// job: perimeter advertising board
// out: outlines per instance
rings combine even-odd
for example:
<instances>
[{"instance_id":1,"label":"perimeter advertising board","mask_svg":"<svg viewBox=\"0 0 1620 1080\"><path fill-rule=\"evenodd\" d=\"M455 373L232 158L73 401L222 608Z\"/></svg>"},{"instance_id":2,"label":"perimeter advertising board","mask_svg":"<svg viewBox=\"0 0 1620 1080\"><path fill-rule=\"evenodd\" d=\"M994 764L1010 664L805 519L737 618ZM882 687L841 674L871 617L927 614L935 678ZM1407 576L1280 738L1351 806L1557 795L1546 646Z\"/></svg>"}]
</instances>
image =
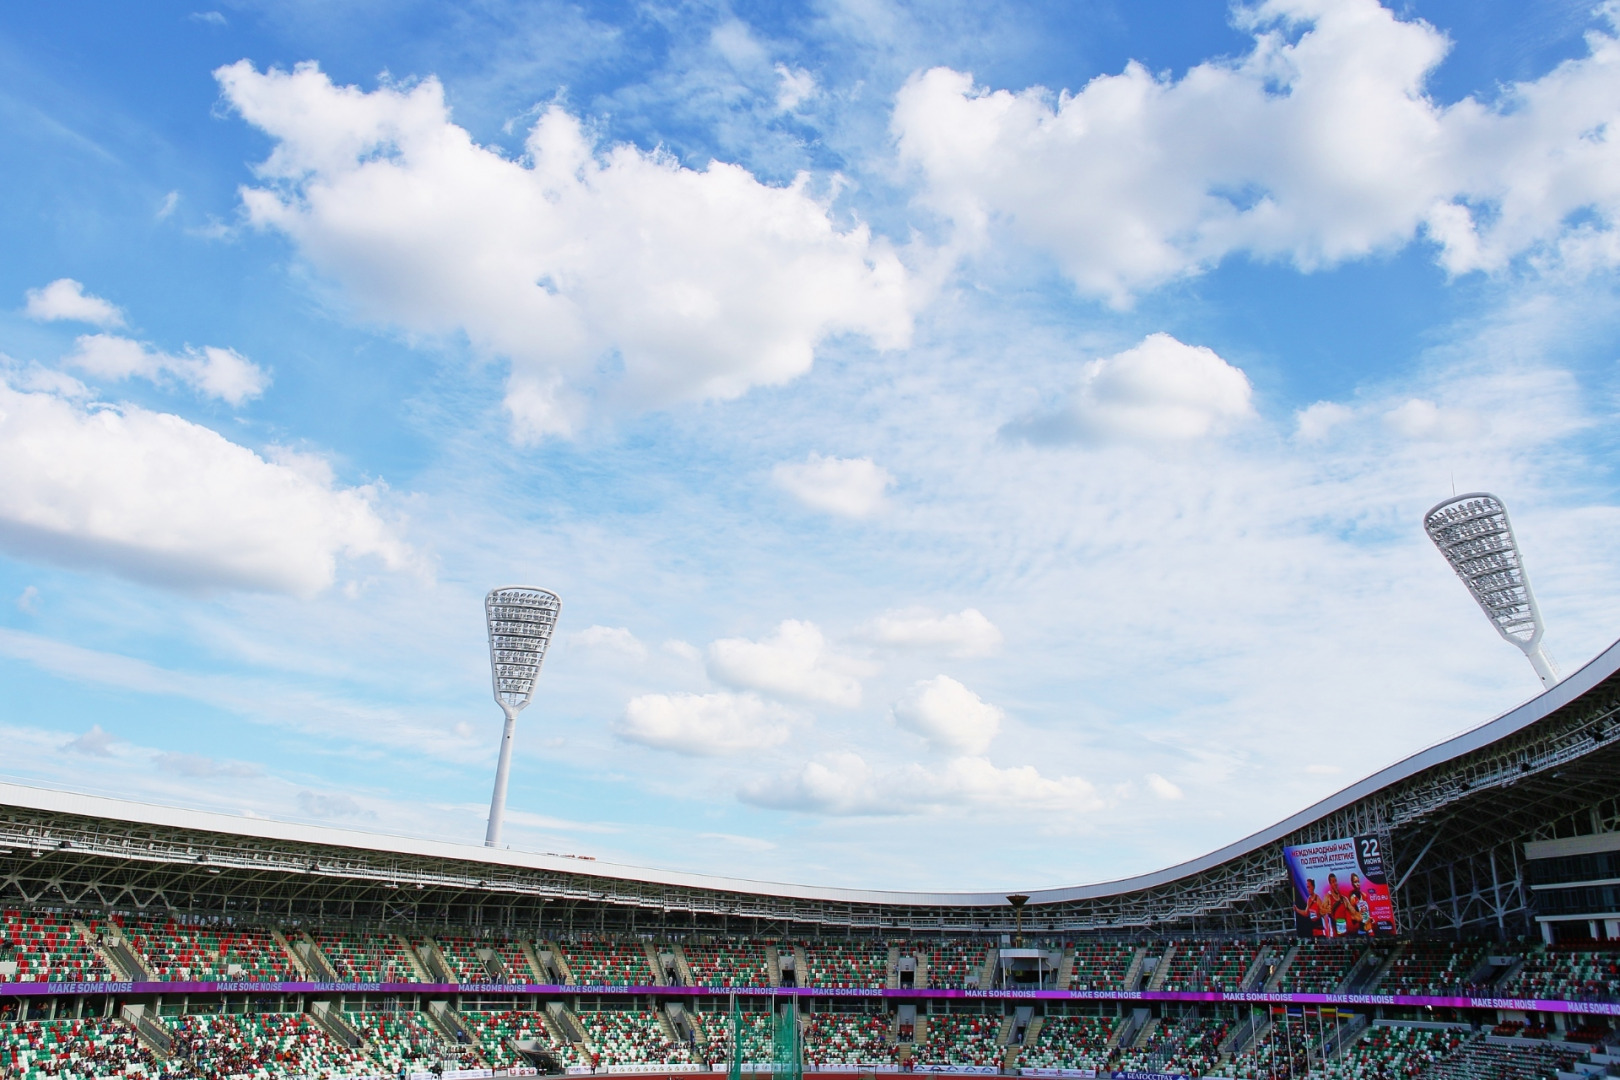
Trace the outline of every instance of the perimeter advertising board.
<instances>
[{"instance_id":1,"label":"perimeter advertising board","mask_svg":"<svg viewBox=\"0 0 1620 1080\"><path fill-rule=\"evenodd\" d=\"M1283 849L1293 887L1297 934L1309 937L1370 936L1393 937L1396 933L1395 913L1386 878L1380 838L1374 835L1364 835Z\"/></svg>"}]
</instances>

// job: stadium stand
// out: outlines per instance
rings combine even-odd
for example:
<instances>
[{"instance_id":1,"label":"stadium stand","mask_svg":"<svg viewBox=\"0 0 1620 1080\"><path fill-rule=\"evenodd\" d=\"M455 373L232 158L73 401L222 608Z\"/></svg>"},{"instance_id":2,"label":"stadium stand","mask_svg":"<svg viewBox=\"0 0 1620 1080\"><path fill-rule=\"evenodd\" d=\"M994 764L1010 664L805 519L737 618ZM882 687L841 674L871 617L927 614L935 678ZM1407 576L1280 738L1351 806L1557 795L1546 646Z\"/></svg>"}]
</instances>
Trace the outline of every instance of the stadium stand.
<instances>
[{"instance_id":1,"label":"stadium stand","mask_svg":"<svg viewBox=\"0 0 1620 1080\"><path fill-rule=\"evenodd\" d=\"M245 1015L186 1016L164 1022L172 1034L173 1060L163 1066L164 1077L187 1078L250 1077L256 1080L348 1070L364 1063L362 1055L337 1045L304 1014L257 1014Z\"/></svg>"},{"instance_id":2,"label":"stadium stand","mask_svg":"<svg viewBox=\"0 0 1620 1080\"><path fill-rule=\"evenodd\" d=\"M1297 953L1286 969L1277 989L1285 993L1334 993L1345 980L1352 968L1367 950L1366 942L1354 940L1337 939L1333 940L1311 940L1298 943Z\"/></svg>"},{"instance_id":3,"label":"stadium stand","mask_svg":"<svg viewBox=\"0 0 1620 1080\"><path fill-rule=\"evenodd\" d=\"M1234 992L1241 989L1240 984L1249 966L1259 954L1259 944L1236 941L1181 942L1171 960L1163 989L1169 991L1209 991Z\"/></svg>"},{"instance_id":4,"label":"stadium stand","mask_svg":"<svg viewBox=\"0 0 1620 1080\"><path fill-rule=\"evenodd\" d=\"M929 1015L926 1027L926 1041L916 1048L914 1060L921 1065L1001 1065L1005 1049L997 1042L1003 1022L1001 1016L949 1015Z\"/></svg>"},{"instance_id":5,"label":"stadium stand","mask_svg":"<svg viewBox=\"0 0 1620 1080\"><path fill-rule=\"evenodd\" d=\"M17 910L0 911L0 980L24 982L74 982L109 981L114 978L95 948L67 918L48 912L25 913Z\"/></svg>"},{"instance_id":6,"label":"stadium stand","mask_svg":"<svg viewBox=\"0 0 1620 1080\"><path fill-rule=\"evenodd\" d=\"M291 980L297 977L286 953L265 930L182 924L172 919L154 920L115 916L110 920L120 928L125 939L134 947L154 977L161 980L206 982L221 981L269 982Z\"/></svg>"},{"instance_id":7,"label":"stadium stand","mask_svg":"<svg viewBox=\"0 0 1620 1080\"><path fill-rule=\"evenodd\" d=\"M638 942L634 944L612 941L587 940L576 943L563 943L561 949L577 983L584 985L624 985L651 986L655 981L645 950Z\"/></svg>"},{"instance_id":8,"label":"stadium stand","mask_svg":"<svg viewBox=\"0 0 1620 1080\"><path fill-rule=\"evenodd\" d=\"M1165 1018L1147 1029L1130 1048L1119 1051L1109 1065L1116 1070L1168 1073L1203 1077L1218 1063L1220 1056L1218 1048L1225 1037L1229 1026L1228 1021L1191 1018Z\"/></svg>"},{"instance_id":9,"label":"stadium stand","mask_svg":"<svg viewBox=\"0 0 1620 1080\"><path fill-rule=\"evenodd\" d=\"M874 1065L899 1063L898 1047L889 1043L890 1021L886 1015L849 1014L818 1012L806 1017L804 1044L806 1064L823 1065Z\"/></svg>"},{"instance_id":10,"label":"stadium stand","mask_svg":"<svg viewBox=\"0 0 1620 1080\"><path fill-rule=\"evenodd\" d=\"M723 988L736 987L769 987L771 983L764 945L756 941L740 940L731 942L708 942L685 946L684 951L698 985Z\"/></svg>"},{"instance_id":11,"label":"stadium stand","mask_svg":"<svg viewBox=\"0 0 1620 1080\"><path fill-rule=\"evenodd\" d=\"M486 1059L498 1066L520 1065L526 1063L518 1044L532 1045L538 1052L550 1055L559 1067L576 1066L587 1064L577 1044L555 1041L540 1011L471 1011L460 1013L461 1018L481 1048Z\"/></svg>"},{"instance_id":12,"label":"stadium stand","mask_svg":"<svg viewBox=\"0 0 1620 1080\"><path fill-rule=\"evenodd\" d=\"M845 943L811 942L802 945L809 966L803 985L819 987L881 989L887 979L888 943Z\"/></svg>"},{"instance_id":13,"label":"stadium stand","mask_svg":"<svg viewBox=\"0 0 1620 1080\"><path fill-rule=\"evenodd\" d=\"M1122 1021L1112 1017L1069 1017L1047 1015L1035 1037L1019 1054L1018 1063L1023 1068L1073 1069L1097 1068L1108 1060L1115 1031Z\"/></svg>"},{"instance_id":14,"label":"stadium stand","mask_svg":"<svg viewBox=\"0 0 1620 1080\"><path fill-rule=\"evenodd\" d=\"M1597 951L1593 949L1555 945L1529 951L1523 965L1504 990L1517 996L1588 1001L1620 1001L1620 951Z\"/></svg>"},{"instance_id":15,"label":"stadium stand","mask_svg":"<svg viewBox=\"0 0 1620 1080\"><path fill-rule=\"evenodd\" d=\"M1490 948L1487 943L1465 943L1434 941L1414 941L1406 944L1379 983L1379 990L1386 993L1417 994L1463 994L1468 988L1469 975L1480 965Z\"/></svg>"},{"instance_id":16,"label":"stadium stand","mask_svg":"<svg viewBox=\"0 0 1620 1080\"><path fill-rule=\"evenodd\" d=\"M99 1019L63 1020L0 1024L0 1075L17 1080L85 1080L154 1069L155 1059L128 1026L116 1020Z\"/></svg>"},{"instance_id":17,"label":"stadium stand","mask_svg":"<svg viewBox=\"0 0 1620 1080\"><path fill-rule=\"evenodd\" d=\"M1425 1027L1379 1023L1369 1028L1361 1039L1352 1044L1338 1060L1331 1061L1323 1070L1330 1080L1415 1080L1426 1075L1434 1064L1450 1059L1472 1037L1466 1030L1453 1027Z\"/></svg>"},{"instance_id":18,"label":"stadium stand","mask_svg":"<svg viewBox=\"0 0 1620 1080\"><path fill-rule=\"evenodd\" d=\"M465 984L489 983L494 980L479 953L480 945L471 938L441 933L413 943L421 956L435 956L438 963L443 965L443 974L450 976L449 981ZM436 978L441 974L433 970L435 964L429 963L429 973Z\"/></svg>"},{"instance_id":19,"label":"stadium stand","mask_svg":"<svg viewBox=\"0 0 1620 1080\"><path fill-rule=\"evenodd\" d=\"M661 1016L653 1011L588 1011L580 1015L587 1041L593 1053L593 1064L598 1066L691 1064L692 1057L689 1047L677 1041Z\"/></svg>"},{"instance_id":20,"label":"stadium stand","mask_svg":"<svg viewBox=\"0 0 1620 1080\"><path fill-rule=\"evenodd\" d=\"M982 943L971 943L954 940L934 942L930 950L927 975L929 987L957 989L979 985L986 956L986 946Z\"/></svg>"},{"instance_id":21,"label":"stadium stand","mask_svg":"<svg viewBox=\"0 0 1620 1080\"><path fill-rule=\"evenodd\" d=\"M371 983L399 983L420 981L403 942L394 934L367 932L338 932L318 931L309 935L341 981Z\"/></svg>"},{"instance_id":22,"label":"stadium stand","mask_svg":"<svg viewBox=\"0 0 1620 1080\"><path fill-rule=\"evenodd\" d=\"M1073 951L1073 966L1069 985L1070 989L1092 991L1117 991L1125 989L1124 980L1136 953L1135 944L1088 941L1075 944Z\"/></svg>"}]
</instances>

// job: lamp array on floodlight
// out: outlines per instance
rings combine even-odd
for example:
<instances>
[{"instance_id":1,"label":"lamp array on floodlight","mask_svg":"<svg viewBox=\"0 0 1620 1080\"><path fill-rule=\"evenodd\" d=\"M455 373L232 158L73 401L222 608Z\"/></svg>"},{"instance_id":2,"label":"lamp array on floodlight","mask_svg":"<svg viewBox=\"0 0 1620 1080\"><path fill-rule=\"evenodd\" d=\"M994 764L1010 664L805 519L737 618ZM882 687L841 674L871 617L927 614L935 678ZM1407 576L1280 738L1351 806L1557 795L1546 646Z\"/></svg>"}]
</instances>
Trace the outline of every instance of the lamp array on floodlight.
<instances>
[{"instance_id":1,"label":"lamp array on floodlight","mask_svg":"<svg viewBox=\"0 0 1620 1080\"><path fill-rule=\"evenodd\" d=\"M493 590L486 596L486 615L489 638L494 696L503 711L505 722L486 837L486 846L497 846L501 832L517 713L530 704L535 684L560 612L560 598L547 590L527 587L506 587Z\"/></svg>"},{"instance_id":2,"label":"lamp array on floodlight","mask_svg":"<svg viewBox=\"0 0 1620 1080\"><path fill-rule=\"evenodd\" d=\"M1492 494L1476 492L1450 498L1430 509L1424 516L1424 529L1500 634L1506 640L1523 651L1546 688L1551 688L1560 677L1541 645L1544 628L1505 506Z\"/></svg>"}]
</instances>

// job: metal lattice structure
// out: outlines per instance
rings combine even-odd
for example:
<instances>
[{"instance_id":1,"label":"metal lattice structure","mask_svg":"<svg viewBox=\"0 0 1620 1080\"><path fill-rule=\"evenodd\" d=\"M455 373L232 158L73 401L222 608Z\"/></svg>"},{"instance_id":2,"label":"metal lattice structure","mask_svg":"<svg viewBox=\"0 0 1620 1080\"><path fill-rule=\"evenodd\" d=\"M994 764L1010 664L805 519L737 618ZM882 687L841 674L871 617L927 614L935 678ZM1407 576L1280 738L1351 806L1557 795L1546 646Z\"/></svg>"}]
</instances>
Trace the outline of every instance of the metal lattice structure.
<instances>
[{"instance_id":1,"label":"metal lattice structure","mask_svg":"<svg viewBox=\"0 0 1620 1080\"><path fill-rule=\"evenodd\" d=\"M1557 672L1542 647L1544 627L1505 506L1492 494L1477 492L1451 498L1430 509L1424 516L1424 529L1501 636L1524 652L1544 685L1550 687L1558 681Z\"/></svg>"},{"instance_id":2,"label":"metal lattice structure","mask_svg":"<svg viewBox=\"0 0 1620 1080\"><path fill-rule=\"evenodd\" d=\"M439 927L563 936L588 932L783 935L994 935L1013 933L1017 918L1004 893L898 893L773 884L600 864L584 860L236 818L0 784L0 902L78 910L217 915L284 925L344 924L428 930ZM1568 831L1616 831L1620 822L1620 644L1552 689L1480 728L1419 753L1250 838L1183 865L1113 883L1028 890L1022 929L1031 935L1093 933L1134 936L1290 934L1292 901L1281 855L1282 846L1374 832L1383 838L1403 932L1514 935L1531 930L1532 900L1522 872L1523 843Z\"/></svg>"},{"instance_id":3,"label":"metal lattice structure","mask_svg":"<svg viewBox=\"0 0 1620 1080\"><path fill-rule=\"evenodd\" d=\"M490 591L485 602L494 695L504 714L504 726L485 844L492 848L499 843L504 813L517 714L531 703L534 687L560 613L561 601L553 592L529 587L505 587Z\"/></svg>"}]
</instances>

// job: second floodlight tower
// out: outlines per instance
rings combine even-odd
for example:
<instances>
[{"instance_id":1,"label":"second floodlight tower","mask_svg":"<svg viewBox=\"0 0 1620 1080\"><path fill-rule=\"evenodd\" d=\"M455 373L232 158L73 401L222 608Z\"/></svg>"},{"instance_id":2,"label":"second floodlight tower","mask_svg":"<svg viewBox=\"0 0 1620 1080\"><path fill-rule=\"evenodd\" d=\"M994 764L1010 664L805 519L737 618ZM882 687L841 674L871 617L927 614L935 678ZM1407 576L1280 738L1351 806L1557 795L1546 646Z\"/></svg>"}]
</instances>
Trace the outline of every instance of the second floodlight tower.
<instances>
[{"instance_id":1,"label":"second floodlight tower","mask_svg":"<svg viewBox=\"0 0 1620 1080\"><path fill-rule=\"evenodd\" d=\"M1426 532L1500 634L1506 640L1523 651L1546 689L1559 682L1558 672L1542 647L1544 627L1504 504L1490 493L1476 492L1450 498L1430 509L1423 518Z\"/></svg>"},{"instance_id":2,"label":"second floodlight tower","mask_svg":"<svg viewBox=\"0 0 1620 1080\"><path fill-rule=\"evenodd\" d=\"M560 613L560 598L549 590L516 586L493 589L486 597L486 615L490 648L494 696L504 714L505 722L485 842L490 848L498 845L502 827L517 714L531 703L535 683Z\"/></svg>"}]
</instances>

